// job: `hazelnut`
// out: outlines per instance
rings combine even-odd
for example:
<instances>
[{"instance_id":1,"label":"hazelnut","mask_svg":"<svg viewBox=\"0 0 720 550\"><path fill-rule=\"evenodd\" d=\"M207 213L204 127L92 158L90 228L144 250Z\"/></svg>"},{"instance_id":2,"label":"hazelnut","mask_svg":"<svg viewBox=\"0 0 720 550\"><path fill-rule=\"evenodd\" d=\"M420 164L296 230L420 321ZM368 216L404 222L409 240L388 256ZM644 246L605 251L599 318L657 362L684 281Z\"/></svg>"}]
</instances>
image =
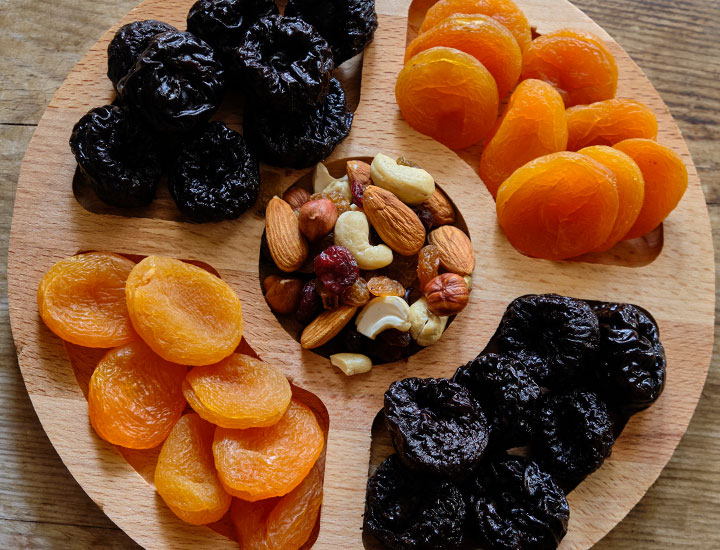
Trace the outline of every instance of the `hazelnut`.
<instances>
[{"instance_id":1,"label":"hazelnut","mask_svg":"<svg viewBox=\"0 0 720 550\"><path fill-rule=\"evenodd\" d=\"M273 312L280 314L288 314L297 310L301 296L303 285L301 280L294 278L284 278L274 275L270 275L264 279L263 284L266 299Z\"/></svg>"},{"instance_id":2,"label":"hazelnut","mask_svg":"<svg viewBox=\"0 0 720 550\"><path fill-rule=\"evenodd\" d=\"M428 308L431 312L440 317L453 315L459 313L467 304L469 297L469 290L462 276L452 273L444 273L430 280L426 285L424 291L427 300Z\"/></svg>"},{"instance_id":3,"label":"hazelnut","mask_svg":"<svg viewBox=\"0 0 720 550\"><path fill-rule=\"evenodd\" d=\"M311 194L306 190L296 185L286 190L282 197L285 201L289 203L292 209L295 211L299 210L302 206L310 200Z\"/></svg>"},{"instance_id":4,"label":"hazelnut","mask_svg":"<svg viewBox=\"0 0 720 550\"><path fill-rule=\"evenodd\" d=\"M311 241L315 241L329 234L333 229L338 217L338 212L337 208L331 200L324 198L309 201L302 205L299 212L299 224L301 232Z\"/></svg>"}]
</instances>

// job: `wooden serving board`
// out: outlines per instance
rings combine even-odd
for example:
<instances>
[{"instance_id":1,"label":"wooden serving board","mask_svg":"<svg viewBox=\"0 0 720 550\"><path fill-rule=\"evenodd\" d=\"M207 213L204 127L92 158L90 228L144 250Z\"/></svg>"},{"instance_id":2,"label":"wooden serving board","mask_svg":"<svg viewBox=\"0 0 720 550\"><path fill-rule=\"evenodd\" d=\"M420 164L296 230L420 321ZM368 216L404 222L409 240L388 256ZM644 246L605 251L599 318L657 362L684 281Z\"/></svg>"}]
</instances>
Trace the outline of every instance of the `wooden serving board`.
<instances>
[{"instance_id":1,"label":"wooden serving board","mask_svg":"<svg viewBox=\"0 0 720 550\"><path fill-rule=\"evenodd\" d=\"M112 87L106 76L106 46L118 26L136 19L157 18L184 28L184 18L193 0L147 0L126 16L89 51L58 90L34 134L21 169L11 233L8 274L11 323L22 375L41 423L65 464L86 492L116 524L147 549L237 548L236 543L212 529L187 525L173 515L153 490L151 458L121 451L97 437L88 422L87 405L61 341L46 328L37 313L36 290L42 275L58 260L84 250L103 250L140 255L158 254L208 263L237 291L243 301L246 341L262 358L282 367L294 384L321 399L329 417L324 502L315 549L363 548L361 529L373 420L381 407L383 394L391 381L408 376L447 376L482 350L494 332L507 303L521 294L552 292L589 299L633 302L648 309L658 320L669 363L666 391L652 409L632 417L605 465L570 495L570 529L561 549L588 549L627 514L658 476L683 435L702 390L711 355L714 315L714 268L710 226L702 190L685 143L657 92L630 58L603 30L565 0L518 0L540 34L570 25L595 32L607 40L620 68L619 97L633 97L651 106L661 126L658 140L678 152L687 163L690 179L686 196L654 236L576 261L552 262L523 257L509 245L497 224L493 201L471 166L480 160L477 147L456 154L410 128L401 117L394 100L394 81L401 67L407 37L415 33L430 0L376 0L380 24L373 43L365 53L359 104L351 134L332 155L330 165L338 168L348 158L371 157L379 151L394 155L404 154L422 164L448 192L467 222L477 261L469 307L453 322L440 342L404 362L375 368L370 374L348 378L312 351L304 351L283 329L262 298L258 269L263 218L259 212L248 213L237 221L201 225L185 223L162 204L130 217L117 211L89 212L72 192L76 164L67 143L74 123L89 109L112 101ZM263 178L272 193L290 186L303 172L264 168ZM238 121L231 107L224 120Z\"/></svg>"}]
</instances>

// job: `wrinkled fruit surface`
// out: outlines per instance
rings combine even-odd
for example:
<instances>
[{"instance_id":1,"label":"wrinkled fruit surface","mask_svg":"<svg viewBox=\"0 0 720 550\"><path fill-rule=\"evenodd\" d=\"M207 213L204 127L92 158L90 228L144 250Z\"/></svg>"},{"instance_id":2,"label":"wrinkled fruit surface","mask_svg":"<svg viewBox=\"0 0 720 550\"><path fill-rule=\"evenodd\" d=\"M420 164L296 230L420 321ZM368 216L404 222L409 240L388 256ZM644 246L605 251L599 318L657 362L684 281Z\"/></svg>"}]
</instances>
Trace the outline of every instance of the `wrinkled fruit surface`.
<instances>
[{"instance_id":1,"label":"wrinkled fruit surface","mask_svg":"<svg viewBox=\"0 0 720 550\"><path fill-rule=\"evenodd\" d=\"M426 285L439 274L440 258L440 249L435 245L430 244L423 247L420 251L418 257L417 270L417 274L419 285L419 290L423 291Z\"/></svg>"},{"instance_id":2,"label":"wrinkled fruit surface","mask_svg":"<svg viewBox=\"0 0 720 550\"><path fill-rule=\"evenodd\" d=\"M658 124L654 114L648 107L637 101L629 99L610 99L587 105L578 105L567 110L568 138L568 150L576 151L584 147L595 145L604 145L611 146L626 139L637 138L656 139L658 130Z\"/></svg>"},{"instance_id":3,"label":"wrinkled fruit surface","mask_svg":"<svg viewBox=\"0 0 720 550\"><path fill-rule=\"evenodd\" d=\"M371 278L367 283L367 287L370 293L374 296L396 296L403 297L405 294L405 288L397 281L385 276L377 276Z\"/></svg>"},{"instance_id":4,"label":"wrinkled fruit surface","mask_svg":"<svg viewBox=\"0 0 720 550\"><path fill-rule=\"evenodd\" d=\"M116 33L108 46L108 68L107 75L116 88L118 83L130 70L135 64L139 56L147 47L153 38L158 34L169 31L176 31L177 29L171 25L157 20L142 20L132 22L122 26Z\"/></svg>"},{"instance_id":5,"label":"wrinkled fruit surface","mask_svg":"<svg viewBox=\"0 0 720 550\"><path fill-rule=\"evenodd\" d=\"M340 294L346 289L353 285L358 278L359 274L359 270L357 262L352 254L346 247L339 245L334 245L327 248L317 256L314 261L314 269L318 278L326 288L336 295Z\"/></svg>"}]
</instances>

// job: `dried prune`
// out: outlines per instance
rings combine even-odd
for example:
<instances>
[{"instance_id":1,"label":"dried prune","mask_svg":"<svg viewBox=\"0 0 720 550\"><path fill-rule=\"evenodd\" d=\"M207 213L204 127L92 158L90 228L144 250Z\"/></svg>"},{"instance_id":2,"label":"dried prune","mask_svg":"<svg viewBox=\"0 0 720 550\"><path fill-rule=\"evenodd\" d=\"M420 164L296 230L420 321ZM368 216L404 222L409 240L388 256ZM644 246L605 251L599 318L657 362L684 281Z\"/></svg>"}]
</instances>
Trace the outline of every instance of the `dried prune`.
<instances>
[{"instance_id":1,"label":"dried prune","mask_svg":"<svg viewBox=\"0 0 720 550\"><path fill-rule=\"evenodd\" d=\"M357 262L352 254L346 247L339 245L334 245L327 248L317 256L315 257L314 264L315 273L324 286L337 295L350 286L358 279L359 273Z\"/></svg>"},{"instance_id":2,"label":"dried prune","mask_svg":"<svg viewBox=\"0 0 720 550\"><path fill-rule=\"evenodd\" d=\"M285 11L286 15L297 15L314 26L329 43L332 49L335 64L339 65L362 51L371 41L378 24L375 8L375 0L289 0Z\"/></svg>"},{"instance_id":3,"label":"dried prune","mask_svg":"<svg viewBox=\"0 0 720 550\"><path fill-rule=\"evenodd\" d=\"M189 32L170 31L156 35L138 59L137 63L117 85L118 92L124 103L143 114L159 131L187 131L200 124L208 121L219 105L222 98L225 81L224 70L213 49L206 43Z\"/></svg>"},{"instance_id":4,"label":"dried prune","mask_svg":"<svg viewBox=\"0 0 720 550\"><path fill-rule=\"evenodd\" d=\"M468 389L446 379L431 379L408 378L392 383L384 396L384 409L387 426L395 449L405 464L417 471L447 477L462 478L482 460L488 441L488 426L480 406Z\"/></svg>"},{"instance_id":5,"label":"dried prune","mask_svg":"<svg viewBox=\"0 0 720 550\"><path fill-rule=\"evenodd\" d=\"M398 455L392 455L377 468L374 475L368 480L364 521L365 529L393 550L428 550L452 548L458 547L462 541L467 508L460 489L453 483L445 480L429 479L425 476L419 476L405 469Z\"/></svg>"},{"instance_id":6,"label":"dried prune","mask_svg":"<svg viewBox=\"0 0 720 550\"><path fill-rule=\"evenodd\" d=\"M311 111L324 100L328 92L333 64L332 53L327 43L310 24L298 18L279 16L262 17L249 28L242 43L235 54L246 84L256 97L260 98L267 109L290 113Z\"/></svg>"},{"instance_id":7,"label":"dried prune","mask_svg":"<svg viewBox=\"0 0 720 550\"><path fill-rule=\"evenodd\" d=\"M606 402L628 415L641 411L650 406L660 395L664 389L666 370L666 360L657 325L644 311L631 304L601 303L592 306L599 319L600 327L600 343L599 364L592 370L599 383L598 390Z\"/></svg>"},{"instance_id":8,"label":"dried prune","mask_svg":"<svg viewBox=\"0 0 720 550\"><path fill-rule=\"evenodd\" d=\"M349 134L354 114L347 110L344 92L339 82L333 78L330 83L329 92L322 104L309 113L279 114L265 108L262 100L251 100L245 111L244 128L244 135L248 142L256 151L260 159L272 165L297 168L305 168L313 165L327 157L344 138Z\"/></svg>"},{"instance_id":9,"label":"dried prune","mask_svg":"<svg viewBox=\"0 0 720 550\"><path fill-rule=\"evenodd\" d=\"M83 173L88 176L90 185L102 201L113 206L126 207L146 206L154 199L156 186L161 176L161 162L152 133L125 109L117 106L108 105L93 109L83 116L74 127L70 140L70 146Z\"/></svg>"},{"instance_id":10,"label":"dried prune","mask_svg":"<svg viewBox=\"0 0 720 550\"><path fill-rule=\"evenodd\" d=\"M237 218L254 204L258 196L260 184L258 162L254 155L246 146L242 136L219 121L213 121L184 143L169 177L169 189L179 209L184 215L197 222L217 221Z\"/></svg>"},{"instance_id":11,"label":"dried prune","mask_svg":"<svg viewBox=\"0 0 720 550\"><path fill-rule=\"evenodd\" d=\"M535 462L521 457L507 457L487 463L470 485L468 519L488 548L495 550L551 550L556 548L567 532L569 516L569 506L564 494L549 474L541 470Z\"/></svg>"},{"instance_id":12,"label":"dried prune","mask_svg":"<svg viewBox=\"0 0 720 550\"><path fill-rule=\"evenodd\" d=\"M515 299L508 307L502 318L499 330L499 343L501 350L516 354L531 366L539 381L551 387L567 385L589 368L599 347L600 335L598 319L588 304L578 299L552 294L543 295L528 295Z\"/></svg>"},{"instance_id":13,"label":"dried prune","mask_svg":"<svg viewBox=\"0 0 720 550\"><path fill-rule=\"evenodd\" d=\"M302 290L300 302L296 314L297 319L302 323L308 323L313 320L323 307L322 301L317 289L315 280L306 282Z\"/></svg>"},{"instance_id":14,"label":"dried prune","mask_svg":"<svg viewBox=\"0 0 720 550\"><path fill-rule=\"evenodd\" d=\"M141 20L126 24L119 29L108 46L108 68L107 75L117 89L118 83L130 70L134 66L142 52L146 49L153 38L159 33L178 30L171 25L157 20Z\"/></svg>"},{"instance_id":15,"label":"dried prune","mask_svg":"<svg viewBox=\"0 0 720 550\"><path fill-rule=\"evenodd\" d=\"M606 405L595 393L578 390L569 393L549 395L544 401L536 418L537 423L532 446L533 456L543 468L547 469L558 483L567 491L571 490L588 475L598 469L611 452L614 441L613 424Z\"/></svg>"},{"instance_id":16,"label":"dried prune","mask_svg":"<svg viewBox=\"0 0 720 550\"><path fill-rule=\"evenodd\" d=\"M490 445L494 447L509 448L526 444L531 434L533 421L540 402L541 393L540 388L528 373L526 365L518 359L492 353L479 356L457 370L452 380L468 388L481 405L490 425Z\"/></svg>"}]
</instances>

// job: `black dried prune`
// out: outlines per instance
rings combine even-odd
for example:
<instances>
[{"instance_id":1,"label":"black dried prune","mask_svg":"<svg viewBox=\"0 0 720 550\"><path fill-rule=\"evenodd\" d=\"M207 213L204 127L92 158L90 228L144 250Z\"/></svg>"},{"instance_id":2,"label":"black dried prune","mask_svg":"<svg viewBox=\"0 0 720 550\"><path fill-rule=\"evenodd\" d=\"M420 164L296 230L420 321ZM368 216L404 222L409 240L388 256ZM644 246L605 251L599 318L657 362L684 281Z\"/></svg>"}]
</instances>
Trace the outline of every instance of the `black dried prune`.
<instances>
[{"instance_id":1,"label":"black dried prune","mask_svg":"<svg viewBox=\"0 0 720 550\"><path fill-rule=\"evenodd\" d=\"M261 160L275 166L290 167L300 169L315 165L330 155L337 145L349 134L354 114L346 110L345 95L339 82L333 78L330 84L330 90L324 102L315 110L307 114L282 115L265 109L261 100L251 100L245 111L244 126L244 135L249 144L254 148Z\"/></svg>"},{"instance_id":2,"label":"black dried prune","mask_svg":"<svg viewBox=\"0 0 720 550\"><path fill-rule=\"evenodd\" d=\"M573 298L551 294L543 295L528 295L515 299L508 307L502 318L498 334L499 346L502 351L516 354L531 367L540 382L550 387L569 385L591 367L599 347L600 334L597 316L586 302Z\"/></svg>"},{"instance_id":3,"label":"black dried prune","mask_svg":"<svg viewBox=\"0 0 720 550\"><path fill-rule=\"evenodd\" d=\"M262 17L248 29L243 42L236 51L236 59L248 87L263 103L266 109L290 113L314 111L316 105L321 104L327 95L334 66L331 52L327 43L312 26L299 18L279 16Z\"/></svg>"},{"instance_id":4,"label":"black dried prune","mask_svg":"<svg viewBox=\"0 0 720 550\"><path fill-rule=\"evenodd\" d=\"M117 106L109 105L92 109L77 122L70 138L70 146L81 169L88 178L91 186L101 200L110 205L122 207L135 207L148 205L155 198L155 190L161 175L161 160L155 145L156 139L148 129L125 109Z\"/></svg>"},{"instance_id":5,"label":"black dried prune","mask_svg":"<svg viewBox=\"0 0 720 550\"><path fill-rule=\"evenodd\" d=\"M377 16L375 9L375 0L289 0L285 11L286 15L297 15L317 28L320 33L331 45L336 65L339 65L362 51L370 42L378 25Z\"/></svg>"},{"instance_id":6,"label":"black dried prune","mask_svg":"<svg viewBox=\"0 0 720 550\"><path fill-rule=\"evenodd\" d=\"M142 20L126 24L119 29L108 46L108 68L107 75L117 89L118 82L127 74L137 61L140 55L147 47L153 38L159 33L178 30L171 25L157 20Z\"/></svg>"},{"instance_id":7,"label":"black dried prune","mask_svg":"<svg viewBox=\"0 0 720 550\"><path fill-rule=\"evenodd\" d=\"M556 548L567 532L569 516L569 506L564 494L549 474L541 470L535 462L521 457L508 457L486 463L470 485L468 518L470 522L488 548L495 550L551 550Z\"/></svg>"},{"instance_id":8,"label":"black dried prune","mask_svg":"<svg viewBox=\"0 0 720 550\"><path fill-rule=\"evenodd\" d=\"M258 196L260 184L258 162L253 153L247 148L241 135L219 121L212 121L200 132L185 142L181 149L169 178L169 190L179 209L184 215L197 222L217 221L237 218L254 204Z\"/></svg>"},{"instance_id":9,"label":"black dried prune","mask_svg":"<svg viewBox=\"0 0 720 550\"><path fill-rule=\"evenodd\" d=\"M431 379L408 378L392 383L384 397L384 410L387 426L395 449L406 465L417 471L450 478L462 478L482 460L488 441L488 425L479 404L465 387L445 379Z\"/></svg>"},{"instance_id":10,"label":"black dried prune","mask_svg":"<svg viewBox=\"0 0 720 550\"><path fill-rule=\"evenodd\" d=\"M365 529L393 550L438 550L458 547L462 541L467 508L460 489L450 481L430 479L407 470L397 455L391 455L377 469L373 476L368 480L364 521Z\"/></svg>"},{"instance_id":11,"label":"black dried prune","mask_svg":"<svg viewBox=\"0 0 720 550\"><path fill-rule=\"evenodd\" d=\"M221 102L225 82L224 71L213 50L209 45L189 32L174 31L156 35L130 71L118 84L118 91L124 103L142 114L160 131L185 132L209 120Z\"/></svg>"}]
</instances>

